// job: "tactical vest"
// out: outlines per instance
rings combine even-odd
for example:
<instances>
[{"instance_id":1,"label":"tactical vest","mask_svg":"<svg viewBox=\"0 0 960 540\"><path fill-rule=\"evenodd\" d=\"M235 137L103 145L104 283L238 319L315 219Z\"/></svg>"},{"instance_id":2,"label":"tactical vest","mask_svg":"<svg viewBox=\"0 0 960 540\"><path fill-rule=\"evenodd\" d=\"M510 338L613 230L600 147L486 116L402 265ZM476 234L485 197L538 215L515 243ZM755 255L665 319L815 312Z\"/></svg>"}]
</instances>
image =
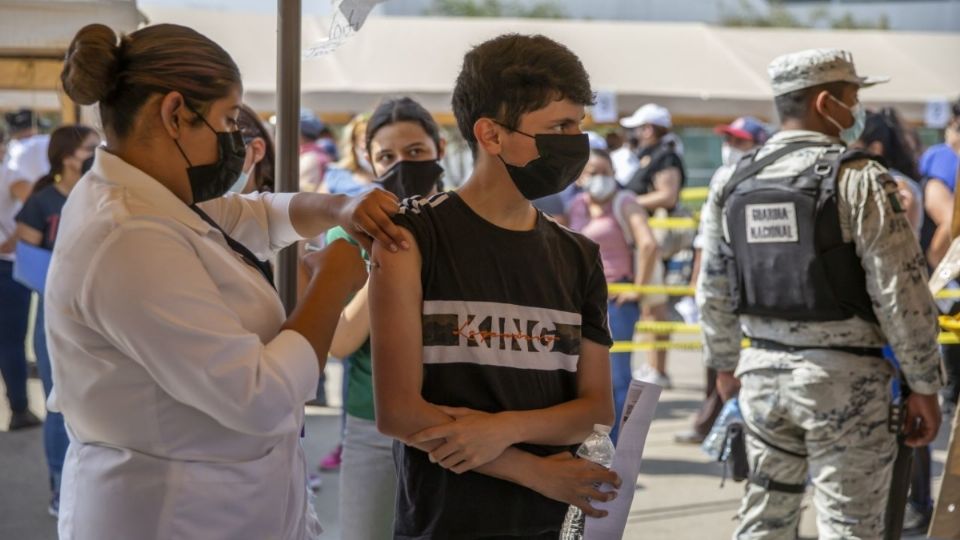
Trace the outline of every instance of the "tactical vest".
<instances>
[{"instance_id":1,"label":"tactical vest","mask_svg":"<svg viewBox=\"0 0 960 540\"><path fill-rule=\"evenodd\" d=\"M806 147L825 146L821 143L803 142L788 145L756 161L756 150L741 160L718 201L723 211L724 240L721 244L721 256L727 258L732 291L738 313L795 321L824 321L843 320L855 316L876 323L871 300L867 292L863 267L852 242L844 242L839 220L836 189L838 173L844 163L859 159L876 159L866 153L830 149L807 170L786 177L757 179L757 175L766 167L789 153Z\"/></svg>"}]
</instances>

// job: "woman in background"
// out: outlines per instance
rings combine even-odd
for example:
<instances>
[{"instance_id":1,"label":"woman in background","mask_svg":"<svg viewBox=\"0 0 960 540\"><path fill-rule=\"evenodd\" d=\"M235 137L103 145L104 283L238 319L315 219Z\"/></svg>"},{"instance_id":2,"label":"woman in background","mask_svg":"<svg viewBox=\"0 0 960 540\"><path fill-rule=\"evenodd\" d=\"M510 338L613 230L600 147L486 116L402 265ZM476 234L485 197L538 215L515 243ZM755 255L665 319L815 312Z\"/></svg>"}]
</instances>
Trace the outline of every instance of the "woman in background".
<instances>
[{"instance_id":1,"label":"woman in background","mask_svg":"<svg viewBox=\"0 0 960 540\"><path fill-rule=\"evenodd\" d=\"M346 420L340 476L339 514L343 540L385 540L393 537L393 521L397 482L392 450L393 440L379 433L375 421L370 342L370 325L367 290L365 285L344 309L331 344L331 354L345 359L347 391L344 407ZM414 100L405 97L383 101L370 117L365 144L374 170L378 177L374 184L402 198L432 195L442 189L440 178L443 172L438 162L443 156L445 143L432 116ZM346 232L338 228L328 232L327 241L347 237Z\"/></svg>"},{"instance_id":2,"label":"woman in background","mask_svg":"<svg viewBox=\"0 0 960 540\"><path fill-rule=\"evenodd\" d=\"M68 196L82 176L85 162L93 157L95 149L100 141L99 135L90 127L79 125L58 127L51 135L47 153L51 167L50 172L34 184L32 193L16 217L18 237L20 241L52 251L59 231L60 215ZM44 447L49 473L49 483L52 494L48 509L50 515L57 516L59 512L60 484L65 456L69 442L62 415L58 412L48 410L44 422L43 431ZM46 342L44 308L42 290L38 297L34 327L33 342L38 371L42 382L45 397L49 397L53 387L50 358Z\"/></svg>"},{"instance_id":3,"label":"woman in background","mask_svg":"<svg viewBox=\"0 0 960 540\"><path fill-rule=\"evenodd\" d=\"M598 244L607 282L646 285L662 282L663 266L660 262L656 240L647 222L647 212L636 201L631 192L622 190L614 175L613 163L607 151L594 149L581 177L584 181L584 192L574 197L568 210L570 227ZM624 292L610 296L608 303L608 319L613 341L632 341L636 324L641 314L641 306L646 310L666 303L667 297L663 295L641 295L635 292ZM619 422L632 376L630 351L610 354L615 408L614 425L610 436L616 443L619 433Z\"/></svg>"},{"instance_id":4,"label":"woman in background","mask_svg":"<svg viewBox=\"0 0 960 540\"><path fill-rule=\"evenodd\" d=\"M268 130L255 111L244 103L239 109L238 125L246 150L246 157L241 175L237 182L230 190L235 193L266 192L275 192L275 150L272 138Z\"/></svg>"}]
</instances>

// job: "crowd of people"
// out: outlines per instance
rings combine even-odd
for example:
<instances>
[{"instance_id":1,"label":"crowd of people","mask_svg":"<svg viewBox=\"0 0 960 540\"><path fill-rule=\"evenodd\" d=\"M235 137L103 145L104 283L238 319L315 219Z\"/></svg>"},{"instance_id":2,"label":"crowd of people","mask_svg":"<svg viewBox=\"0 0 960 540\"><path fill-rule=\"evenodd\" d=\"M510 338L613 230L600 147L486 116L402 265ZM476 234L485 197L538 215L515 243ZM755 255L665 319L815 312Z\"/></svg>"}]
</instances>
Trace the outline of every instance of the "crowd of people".
<instances>
[{"instance_id":1,"label":"crowd of people","mask_svg":"<svg viewBox=\"0 0 960 540\"><path fill-rule=\"evenodd\" d=\"M616 442L630 382L638 378L670 389L666 347L653 347L638 367L629 352L608 352L614 342L669 339L668 334L637 335L637 321L703 320L706 395L689 431L676 434L677 443L702 443L727 400L737 397L745 419L750 473L735 538L794 535L808 476L814 488L821 538L880 538L898 438L916 450L905 528L925 531L933 512L929 444L960 395L960 345L941 348L948 378L941 380L936 313L956 313L954 305L934 305L925 280L949 249L960 141L960 102L940 144L924 150L894 109L864 110L857 92L880 81L857 76L850 54L835 50L806 51L774 59L770 70L780 130L749 116L716 127L723 163L713 176L699 229L651 227L650 219L696 217L697 209L680 201L687 179L683 145L668 109L650 102L602 133L580 131L593 95L585 68L567 47L541 36L504 35L469 50L452 92L457 128L473 156L473 170L455 187L444 176L445 137L431 113L410 97L388 97L337 131L306 109L301 113L299 193L279 193L271 125L243 102L241 73L227 51L186 26L154 25L123 36L94 24L76 34L61 73L64 90L77 104L99 106L99 128L73 124L49 129L27 108L4 116L10 136L0 177L0 365L11 412L11 431L42 425L52 502L62 538L315 538L321 533L309 493L320 485L301 448L305 404L326 404L324 369L330 357L343 362L341 431L316 469L339 472L341 538L557 538L569 504L602 518L593 502L613 500L622 481L614 473L571 454L597 424L610 425ZM298 304L288 316L276 293L271 260L278 250L296 244L301 257ZM49 408L43 421L28 408L26 338L33 292L37 293L32 346ZM697 310L657 289L684 253L692 261L682 278L697 287ZM887 431L891 381L904 377L907 428L901 433ZM16 272L41 251L49 258L49 274L26 283ZM611 295L609 284L636 285Z\"/></svg>"}]
</instances>

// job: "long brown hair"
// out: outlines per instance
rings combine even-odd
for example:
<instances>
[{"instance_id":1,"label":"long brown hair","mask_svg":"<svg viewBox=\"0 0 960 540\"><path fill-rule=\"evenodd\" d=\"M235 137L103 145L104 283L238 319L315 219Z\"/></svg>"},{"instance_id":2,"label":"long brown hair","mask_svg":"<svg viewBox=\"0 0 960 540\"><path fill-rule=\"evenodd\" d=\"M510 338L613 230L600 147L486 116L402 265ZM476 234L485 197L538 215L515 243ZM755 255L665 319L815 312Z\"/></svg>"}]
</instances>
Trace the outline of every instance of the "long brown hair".
<instances>
[{"instance_id":1,"label":"long brown hair","mask_svg":"<svg viewBox=\"0 0 960 540\"><path fill-rule=\"evenodd\" d=\"M344 127L341 140L341 146L343 150L343 154L337 165L353 173L368 172L363 170L358 161L360 150L358 143L359 140L364 140L369 116L368 114L358 114Z\"/></svg>"},{"instance_id":2,"label":"long brown hair","mask_svg":"<svg viewBox=\"0 0 960 540\"><path fill-rule=\"evenodd\" d=\"M130 134L138 111L153 94L180 91L189 106L202 113L206 111L211 102L227 96L231 90L242 85L239 69L226 51L208 38L190 28L171 24L149 26L118 38L113 30L103 24L91 24L81 29L74 38L67 52L61 79L65 91L72 100L82 105L99 104L102 125L107 134L122 139Z\"/></svg>"},{"instance_id":3,"label":"long brown hair","mask_svg":"<svg viewBox=\"0 0 960 540\"><path fill-rule=\"evenodd\" d=\"M80 149L87 138L96 132L93 128L82 125L70 125L60 127L53 131L50 136L47 154L50 164L50 171L34 183L32 193L35 193L57 182L57 177L63 173L64 160L73 155Z\"/></svg>"}]
</instances>

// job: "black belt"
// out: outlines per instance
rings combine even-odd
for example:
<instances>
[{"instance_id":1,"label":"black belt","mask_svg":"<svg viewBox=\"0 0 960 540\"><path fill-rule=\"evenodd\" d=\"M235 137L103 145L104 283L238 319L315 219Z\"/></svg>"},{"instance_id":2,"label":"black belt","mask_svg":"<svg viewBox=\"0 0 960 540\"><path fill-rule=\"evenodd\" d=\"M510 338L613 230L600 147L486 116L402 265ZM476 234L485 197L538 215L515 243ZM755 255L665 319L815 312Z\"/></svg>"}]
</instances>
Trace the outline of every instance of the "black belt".
<instances>
[{"instance_id":1,"label":"black belt","mask_svg":"<svg viewBox=\"0 0 960 540\"><path fill-rule=\"evenodd\" d=\"M750 341L750 346L754 348L785 352L795 353L813 349L821 349L838 351L856 355L883 358L883 348L863 347L835 346L797 346L780 343L775 341L757 338L748 338Z\"/></svg>"}]
</instances>

